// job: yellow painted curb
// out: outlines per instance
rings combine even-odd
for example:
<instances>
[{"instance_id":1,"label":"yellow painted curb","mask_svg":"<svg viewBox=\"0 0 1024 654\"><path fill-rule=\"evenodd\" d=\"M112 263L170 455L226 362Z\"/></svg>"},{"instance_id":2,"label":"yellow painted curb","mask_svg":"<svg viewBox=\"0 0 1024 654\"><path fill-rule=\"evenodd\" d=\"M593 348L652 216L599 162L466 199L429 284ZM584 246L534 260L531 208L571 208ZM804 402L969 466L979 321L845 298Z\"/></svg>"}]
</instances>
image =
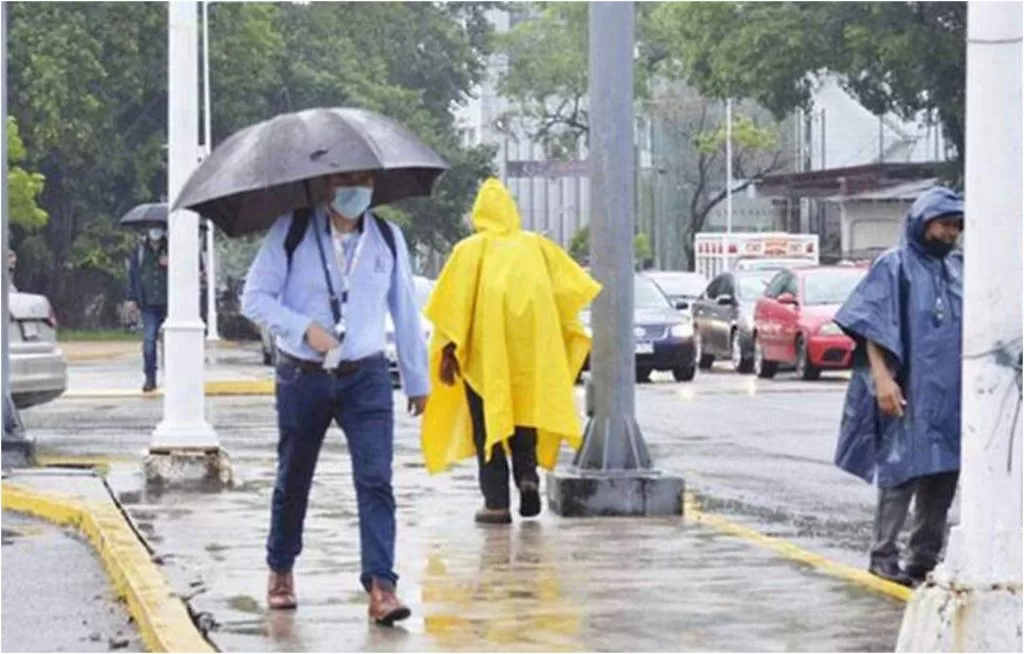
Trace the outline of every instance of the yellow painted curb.
<instances>
[{"instance_id":1,"label":"yellow painted curb","mask_svg":"<svg viewBox=\"0 0 1024 654\"><path fill-rule=\"evenodd\" d=\"M684 493L684 517L717 530L769 549L784 557L813 567L829 575L860 585L878 593L900 601L908 602L914 593L911 589L879 578L863 570L847 565L832 561L822 556L812 553L782 539L767 536L747 527L733 523L723 517L703 512L696 497L690 493Z\"/></svg>"},{"instance_id":2,"label":"yellow painted curb","mask_svg":"<svg viewBox=\"0 0 1024 654\"><path fill-rule=\"evenodd\" d=\"M271 379L265 380L231 380L207 382L204 386L204 394L211 397L226 396L256 396L275 395L275 382ZM129 398L157 399L163 397L164 392L161 388L149 393L143 393L140 389L103 389L70 391L63 393L62 398L69 399L106 399Z\"/></svg>"},{"instance_id":3,"label":"yellow painted curb","mask_svg":"<svg viewBox=\"0 0 1024 654\"><path fill-rule=\"evenodd\" d=\"M183 602L174 592L134 532L113 502L88 502L76 496L62 494L37 492L5 481L2 485L2 507L6 510L29 514L59 525L76 528L86 536L100 557L118 596L125 601L129 612L138 627L147 650L151 652L217 652L195 626Z\"/></svg>"}]
</instances>

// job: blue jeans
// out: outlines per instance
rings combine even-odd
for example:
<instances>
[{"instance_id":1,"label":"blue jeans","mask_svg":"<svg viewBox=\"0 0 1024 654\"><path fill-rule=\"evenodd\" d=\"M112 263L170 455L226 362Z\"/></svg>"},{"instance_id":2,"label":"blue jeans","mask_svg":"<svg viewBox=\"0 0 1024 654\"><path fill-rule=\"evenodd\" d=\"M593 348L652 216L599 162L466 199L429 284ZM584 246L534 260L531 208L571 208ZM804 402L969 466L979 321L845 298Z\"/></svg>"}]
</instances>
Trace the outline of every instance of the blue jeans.
<instances>
[{"instance_id":1,"label":"blue jeans","mask_svg":"<svg viewBox=\"0 0 1024 654\"><path fill-rule=\"evenodd\" d=\"M157 341L160 329L167 317L167 306L142 306L140 309L142 318L144 334L143 346L144 370L147 380L155 382L157 370Z\"/></svg>"},{"instance_id":2,"label":"blue jeans","mask_svg":"<svg viewBox=\"0 0 1024 654\"><path fill-rule=\"evenodd\" d=\"M279 431L277 474L272 499L271 524L267 544L267 565L276 572L289 572L301 551L303 526L316 463L326 431L333 419L345 434L350 454L358 507L361 550L361 582L368 591L374 578L385 588L393 588L398 578L393 569L395 552L395 503L392 486L392 466L394 433L393 392L386 358L381 356L352 373L336 377L323 372L305 372L289 362L279 363L276 374L276 395Z\"/></svg>"}]
</instances>

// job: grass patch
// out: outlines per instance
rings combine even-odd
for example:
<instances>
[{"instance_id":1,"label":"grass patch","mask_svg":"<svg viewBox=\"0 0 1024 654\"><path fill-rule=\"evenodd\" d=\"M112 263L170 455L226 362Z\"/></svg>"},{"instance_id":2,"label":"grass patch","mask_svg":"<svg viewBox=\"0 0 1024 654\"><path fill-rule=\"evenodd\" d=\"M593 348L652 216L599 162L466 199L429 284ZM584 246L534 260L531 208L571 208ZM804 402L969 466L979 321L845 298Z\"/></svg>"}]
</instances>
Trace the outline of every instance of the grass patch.
<instances>
[{"instance_id":1,"label":"grass patch","mask_svg":"<svg viewBox=\"0 0 1024 654\"><path fill-rule=\"evenodd\" d=\"M143 340L141 332L129 332L119 329L85 330L71 329L62 329L58 331L58 341L63 342L83 341L96 342L135 342Z\"/></svg>"}]
</instances>

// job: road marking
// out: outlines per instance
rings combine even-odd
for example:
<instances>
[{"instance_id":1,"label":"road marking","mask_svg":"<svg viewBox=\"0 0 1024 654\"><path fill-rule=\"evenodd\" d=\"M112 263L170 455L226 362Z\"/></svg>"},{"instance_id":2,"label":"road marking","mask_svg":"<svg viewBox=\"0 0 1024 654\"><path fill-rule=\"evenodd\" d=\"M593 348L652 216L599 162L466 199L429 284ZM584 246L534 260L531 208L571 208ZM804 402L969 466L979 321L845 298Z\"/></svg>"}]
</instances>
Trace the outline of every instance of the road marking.
<instances>
[{"instance_id":1,"label":"road marking","mask_svg":"<svg viewBox=\"0 0 1024 654\"><path fill-rule=\"evenodd\" d=\"M275 395L275 382L271 379L227 380L206 382L204 389L204 394L211 397L226 396L260 396ZM122 388L75 390L65 392L61 397L68 399L101 399L134 398L154 399L163 398L164 390L159 388L152 392L144 393L140 389Z\"/></svg>"},{"instance_id":2,"label":"road marking","mask_svg":"<svg viewBox=\"0 0 1024 654\"><path fill-rule=\"evenodd\" d=\"M829 575L849 581L896 600L907 602L912 596L914 591L901 585L886 581L858 568L833 561L803 549L785 540L767 536L747 527L734 523L719 515L704 513L696 497L691 492L685 492L683 497L685 518L774 551L785 558L811 566Z\"/></svg>"},{"instance_id":3,"label":"road marking","mask_svg":"<svg viewBox=\"0 0 1024 654\"><path fill-rule=\"evenodd\" d=\"M58 525L76 528L85 535L102 560L108 576L117 594L125 603L140 632L148 652L212 652L216 651L195 626L183 601L178 597L112 499L91 503L78 496L37 491L4 481L1 496L3 509L32 515Z\"/></svg>"}]
</instances>

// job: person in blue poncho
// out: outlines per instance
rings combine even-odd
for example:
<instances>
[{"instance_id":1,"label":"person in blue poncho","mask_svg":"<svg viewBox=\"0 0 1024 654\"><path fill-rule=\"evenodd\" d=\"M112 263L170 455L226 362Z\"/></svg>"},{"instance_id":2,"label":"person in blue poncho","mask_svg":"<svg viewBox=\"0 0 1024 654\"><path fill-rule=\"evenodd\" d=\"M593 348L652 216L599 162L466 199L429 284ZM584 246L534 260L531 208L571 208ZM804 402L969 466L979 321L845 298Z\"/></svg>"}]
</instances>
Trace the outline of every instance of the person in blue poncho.
<instances>
[{"instance_id":1,"label":"person in blue poncho","mask_svg":"<svg viewBox=\"0 0 1024 654\"><path fill-rule=\"evenodd\" d=\"M856 343L853 373L846 398L835 457L836 466L879 487L869 571L877 576L911 587L921 582L936 565L943 546L947 516L956 491L960 467L961 401L962 253L955 247L963 228L963 198L945 187L935 187L922 194L911 207L899 246L883 253L837 314L835 321ZM902 566L897 540L907 518L912 499L914 507L908 553Z\"/></svg>"}]
</instances>

